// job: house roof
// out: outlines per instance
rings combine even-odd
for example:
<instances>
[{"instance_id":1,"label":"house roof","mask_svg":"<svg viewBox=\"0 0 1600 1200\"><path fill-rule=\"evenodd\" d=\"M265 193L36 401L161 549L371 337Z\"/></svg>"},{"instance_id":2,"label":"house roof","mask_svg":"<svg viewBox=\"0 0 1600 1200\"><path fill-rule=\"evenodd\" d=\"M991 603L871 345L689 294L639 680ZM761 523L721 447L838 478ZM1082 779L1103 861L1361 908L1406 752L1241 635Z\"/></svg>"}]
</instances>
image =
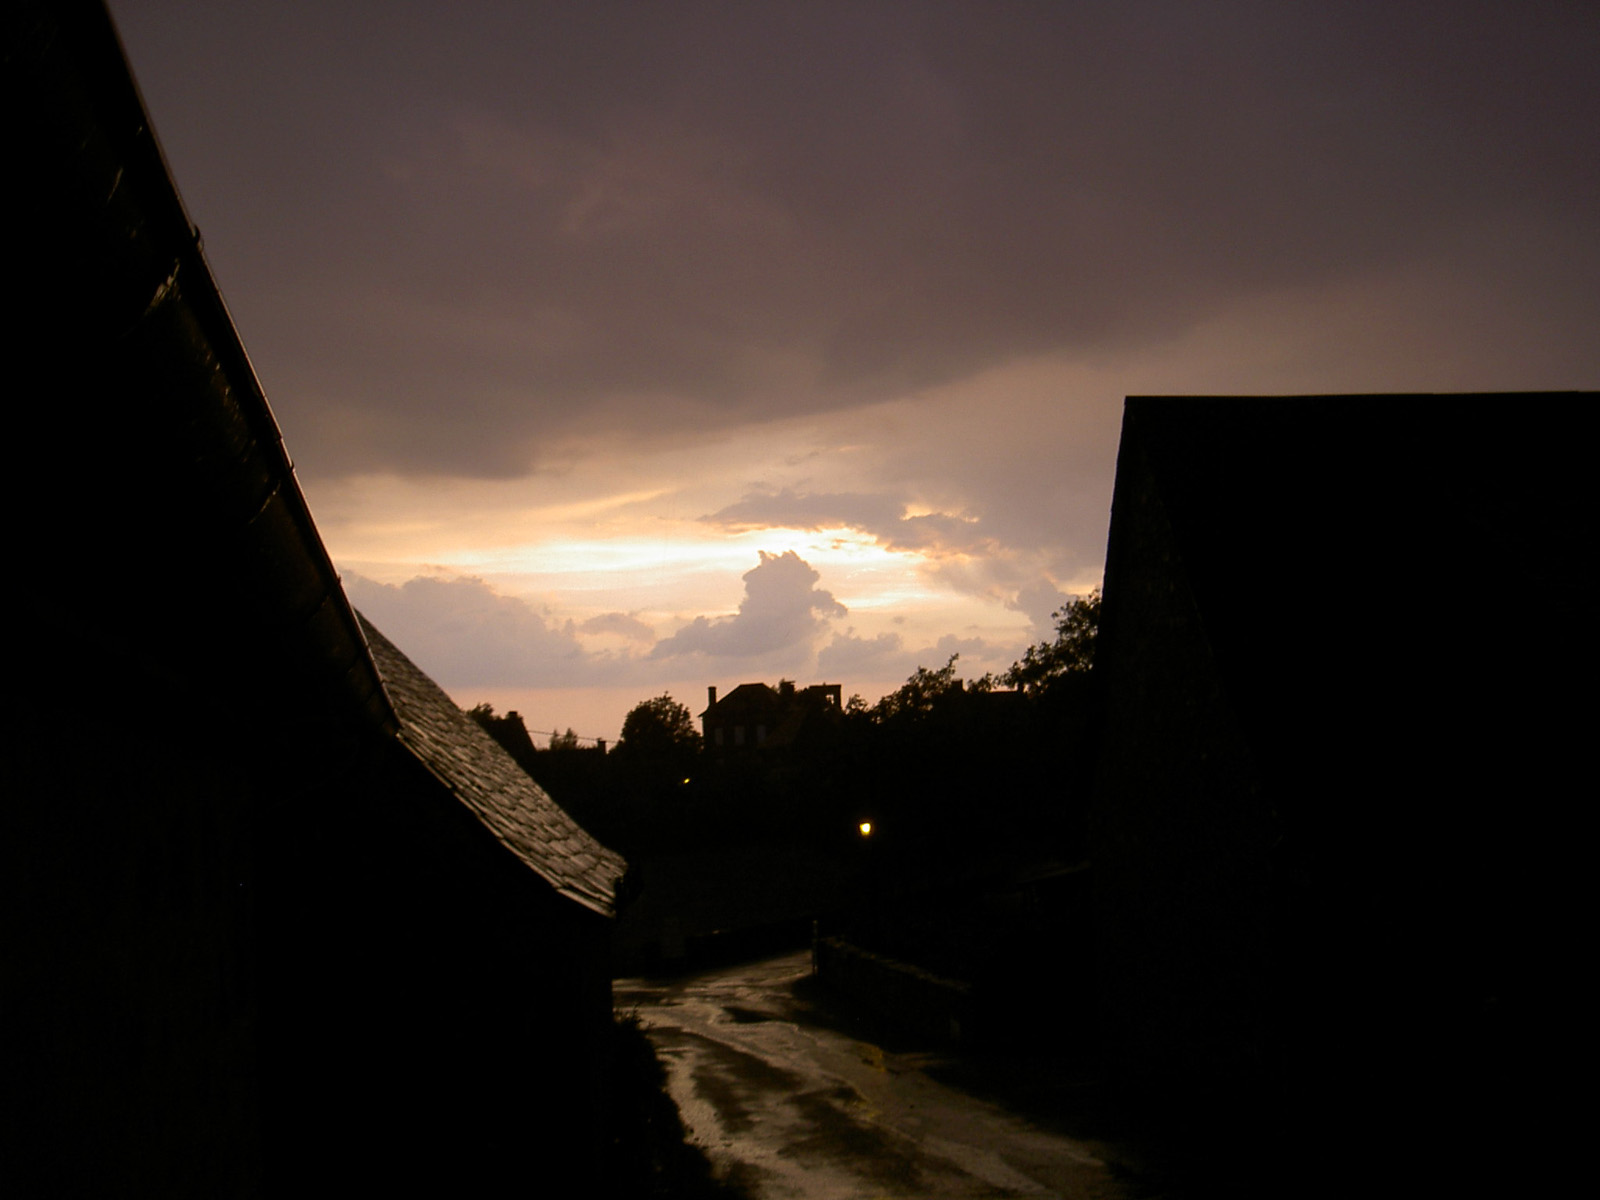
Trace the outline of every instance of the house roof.
<instances>
[{"instance_id":1,"label":"house roof","mask_svg":"<svg viewBox=\"0 0 1600 1200\"><path fill-rule=\"evenodd\" d=\"M348 759L351 746L374 736L396 736L519 858L560 892L598 911L610 912L623 861L584 833L387 640L355 616L316 528L279 429L178 194L106 13L98 3L36 3L5 21L0 93L19 114L12 164L27 183L0 196L7 227L18 231L14 268L29 298L2 331L14 370L46 379L30 409L29 447L0 480L8 510L32 515L15 529L17 558L49 585L25 589L27 644L36 671L58 670L68 644L76 661L91 662L108 690L137 688L136 702L247 731L277 748L260 766L290 776L315 776Z\"/></svg>"},{"instance_id":2,"label":"house roof","mask_svg":"<svg viewBox=\"0 0 1600 1200\"><path fill-rule=\"evenodd\" d=\"M777 690L762 682L740 684L705 709L700 716L730 717L752 713L763 714L774 711L780 698Z\"/></svg>"},{"instance_id":3,"label":"house roof","mask_svg":"<svg viewBox=\"0 0 1600 1200\"><path fill-rule=\"evenodd\" d=\"M628 868L624 859L586 833L484 730L462 712L449 696L364 617L359 618L386 692L399 721L398 738L503 846L563 895L607 916L614 913L618 886Z\"/></svg>"},{"instance_id":4,"label":"house roof","mask_svg":"<svg viewBox=\"0 0 1600 1200\"><path fill-rule=\"evenodd\" d=\"M309 513L271 411L218 290L155 138L107 15L99 3L32 3L7 14L0 94L16 115L11 165L26 184L0 196L6 227L17 231L12 266L28 300L5 322L4 343L12 371L38 379L27 442L0 482L8 509L30 516L16 525L17 555L46 586L29 598L40 643L68 638L111 679L131 673L247 723L325 734L391 721L354 617ZM118 581L110 603L106 580Z\"/></svg>"}]
</instances>

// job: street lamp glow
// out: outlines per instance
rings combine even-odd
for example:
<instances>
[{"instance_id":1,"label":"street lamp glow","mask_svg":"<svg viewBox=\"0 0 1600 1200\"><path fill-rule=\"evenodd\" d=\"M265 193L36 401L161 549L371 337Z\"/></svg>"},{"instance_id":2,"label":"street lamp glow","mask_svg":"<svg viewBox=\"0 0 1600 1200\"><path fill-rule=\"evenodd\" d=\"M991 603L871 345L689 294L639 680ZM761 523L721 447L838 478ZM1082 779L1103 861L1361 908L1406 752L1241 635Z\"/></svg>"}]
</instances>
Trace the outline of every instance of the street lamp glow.
<instances>
[{"instance_id":1,"label":"street lamp glow","mask_svg":"<svg viewBox=\"0 0 1600 1200\"><path fill-rule=\"evenodd\" d=\"M860 835L864 837L870 836L873 830L873 825L871 821L861 821L858 827Z\"/></svg>"}]
</instances>

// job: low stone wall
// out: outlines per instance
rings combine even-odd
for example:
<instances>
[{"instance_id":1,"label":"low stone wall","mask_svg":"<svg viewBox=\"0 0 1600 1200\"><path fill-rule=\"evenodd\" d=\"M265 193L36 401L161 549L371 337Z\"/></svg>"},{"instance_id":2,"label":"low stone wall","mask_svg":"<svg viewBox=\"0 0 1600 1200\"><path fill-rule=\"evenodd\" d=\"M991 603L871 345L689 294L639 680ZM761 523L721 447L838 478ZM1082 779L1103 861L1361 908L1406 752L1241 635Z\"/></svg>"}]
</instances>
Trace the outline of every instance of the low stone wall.
<instances>
[{"instance_id":1,"label":"low stone wall","mask_svg":"<svg viewBox=\"0 0 1600 1200\"><path fill-rule=\"evenodd\" d=\"M860 1006L913 1032L942 1041L959 1042L972 1026L973 1010L972 985L938 976L916 966L867 951L836 937L818 938L814 944L814 967L821 982Z\"/></svg>"}]
</instances>

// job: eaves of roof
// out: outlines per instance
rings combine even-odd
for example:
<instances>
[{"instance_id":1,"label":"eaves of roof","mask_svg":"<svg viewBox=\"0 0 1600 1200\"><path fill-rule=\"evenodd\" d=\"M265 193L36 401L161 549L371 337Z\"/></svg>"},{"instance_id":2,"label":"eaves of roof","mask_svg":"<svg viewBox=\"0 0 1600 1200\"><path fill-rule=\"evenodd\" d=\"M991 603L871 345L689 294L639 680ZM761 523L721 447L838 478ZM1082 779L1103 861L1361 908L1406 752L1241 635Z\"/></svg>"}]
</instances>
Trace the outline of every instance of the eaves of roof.
<instances>
[{"instance_id":1,"label":"eaves of roof","mask_svg":"<svg viewBox=\"0 0 1600 1200\"><path fill-rule=\"evenodd\" d=\"M615 915L619 887L628 868L625 860L584 831L487 733L461 711L448 695L363 617L361 625L398 719L398 739L434 776L508 850L560 894L604 916Z\"/></svg>"}]
</instances>

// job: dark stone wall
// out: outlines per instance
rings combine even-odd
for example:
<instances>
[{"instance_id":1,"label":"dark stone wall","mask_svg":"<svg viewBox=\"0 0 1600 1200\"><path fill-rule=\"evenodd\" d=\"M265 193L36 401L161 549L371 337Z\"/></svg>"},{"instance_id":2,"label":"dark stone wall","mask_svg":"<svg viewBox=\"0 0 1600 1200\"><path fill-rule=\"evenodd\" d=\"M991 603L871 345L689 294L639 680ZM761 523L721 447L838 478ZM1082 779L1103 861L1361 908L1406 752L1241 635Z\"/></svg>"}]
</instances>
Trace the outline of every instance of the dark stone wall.
<instances>
[{"instance_id":1,"label":"dark stone wall","mask_svg":"<svg viewBox=\"0 0 1600 1200\"><path fill-rule=\"evenodd\" d=\"M602 1075L609 1046L609 920L559 896L509 853L398 744L375 736L289 740L282 725L233 719L229 696L201 695L150 677L110 642L36 612L32 638L12 659L34 686L24 702L13 693L0 815L0 1170L10 1195L213 1197L380 1187L477 1194L590 1175L598 1162ZM80 688L90 661L137 703L89 713Z\"/></svg>"},{"instance_id":2,"label":"dark stone wall","mask_svg":"<svg viewBox=\"0 0 1600 1200\"><path fill-rule=\"evenodd\" d=\"M1091 826L1095 952L1104 1053L1124 1087L1134 1091L1184 1097L1184 1104L1242 1104L1266 1082L1273 914L1273 849L1281 832L1232 705L1224 693L1194 598L1177 561L1165 513L1143 458L1126 454L1119 469L1118 516L1127 532L1116 574L1118 625L1102 630L1100 670L1106 714Z\"/></svg>"},{"instance_id":3,"label":"dark stone wall","mask_svg":"<svg viewBox=\"0 0 1600 1200\"><path fill-rule=\"evenodd\" d=\"M18 658L39 668L27 698L12 696L0 796L0 1024L0 1176L9 1195L202 1197L258 1194L262 1180L259 1095L256 823L267 797L227 732L203 720L172 722L168 696L146 692L140 704L92 715L83 711L72 657L24 652ZM100 660L115 679L115 657Z\"/></svg>"},{"instance_id":4,"label":"dark stone wall","mask_svg":"<svg viewBox=\"0 0 1600 1200\"><path fill-rule=\"evenodd\" d=\"M610 921L559 896L514 858L412 758L398 752L360 765L357 776L296 797L301 813L279 824L274 837L298 873L274 878L267 887L281 888L264 952L265 1121L269 1178L275 1190L294 1190L313 1177L357 1188L422 1186L476 1195L585 1175L598 1162L601 1085L611 1014L608 953Z\"/></svg>"},{"instance_id":5,"label":"dark stone wall","mask_svg":"<svg viewBox=\"0 0 1600 1200\"><path fill-rule=\"evenodd\" d=\"M1355 1119L1372 1142L1413 1146L1407 1170L1433 1172L1433 1183L1516 1173L1514 1154L1497 1152L1553 1120L1538 1065L1570 1041L1579 904L1570 781L1582 777L1583 731L1569 676L1594 662L1584 565L1595 524L1575 422L1587 405L1583 397L1484 396L1129 401L1119 460L1097 672L1105 706L1090 826L1101 1006L1110 1075L1216 1150L1242 1125L1277 1149L1252 1161L1286 1173L1319 1161L1327 1178L1353 1183L1336 1132ZM1515 587L1485 588L1500 563L1517 563Z\"/></svg>"},{"instance_id":6,"label":"dark stone wall","mask_svg":"<svg viewBox=\"0 0 1600 1200\"><path fill-rule=\"evenodd\" d=\"M25 422L0 483L15 572L0 810L0 1190L9 1195L205 1197L320 1192L323 1167L366 1180L497 1171L532 1127L541 1153L586 1153L595 1023L609 1019L603 920L557 898L378 731L386 709L265 403L159 154L103 6L90 0L23 0L0 16L0 96L16 119L12 186L0 198L26 300L0 326Z\"/></svg>"}]
</instances>

